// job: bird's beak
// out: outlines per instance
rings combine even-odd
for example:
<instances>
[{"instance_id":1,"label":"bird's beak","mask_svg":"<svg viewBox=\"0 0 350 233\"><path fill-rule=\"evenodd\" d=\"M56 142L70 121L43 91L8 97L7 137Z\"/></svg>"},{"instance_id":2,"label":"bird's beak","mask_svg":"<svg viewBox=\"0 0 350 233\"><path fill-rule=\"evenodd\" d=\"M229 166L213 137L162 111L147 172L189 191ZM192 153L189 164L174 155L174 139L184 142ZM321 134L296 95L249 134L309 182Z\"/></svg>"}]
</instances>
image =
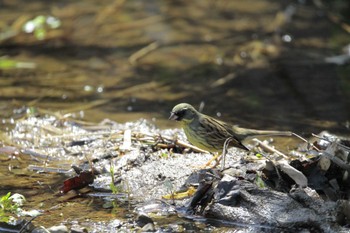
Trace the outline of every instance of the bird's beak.
<instances>
[{"instance_id":1,"label":"bird's beak","mask_svg":"<svg viewBox=\"0 0 350 233\"><path fill-rule=\"evenodd\" d=\"M173 112L171 112L171 116L170 114L169 120L177 120L178 118L178 116Z\"/></svg>"}]
</instances>

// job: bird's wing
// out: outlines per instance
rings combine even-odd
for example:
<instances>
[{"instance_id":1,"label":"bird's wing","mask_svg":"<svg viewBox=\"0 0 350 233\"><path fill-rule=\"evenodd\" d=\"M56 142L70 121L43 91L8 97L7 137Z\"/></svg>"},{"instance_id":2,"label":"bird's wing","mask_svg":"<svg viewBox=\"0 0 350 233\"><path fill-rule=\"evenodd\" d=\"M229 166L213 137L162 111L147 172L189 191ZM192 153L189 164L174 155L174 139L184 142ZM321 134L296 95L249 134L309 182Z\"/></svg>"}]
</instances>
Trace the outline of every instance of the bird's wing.
<instances>
[{"instance_id":1,"label":"bird's wing","mask_svg":"<svg viewBox=\"0 0 350 233\"><path fill-rule=\"evenodd\" d=\"M220 147L223 147L223 145L226 140L226 139L231 138L231 140L230 145L236 147L246 150L248 150L241 142L237 136L236 136L232 130L232 126L226 123L211 117L207 116L204 116L200 118L200 126L204 128L204 132L206 133L207 142L210 138L211 143L209 141L208 143L212 144L220 145Z\"/></svg>"}]
</instances>

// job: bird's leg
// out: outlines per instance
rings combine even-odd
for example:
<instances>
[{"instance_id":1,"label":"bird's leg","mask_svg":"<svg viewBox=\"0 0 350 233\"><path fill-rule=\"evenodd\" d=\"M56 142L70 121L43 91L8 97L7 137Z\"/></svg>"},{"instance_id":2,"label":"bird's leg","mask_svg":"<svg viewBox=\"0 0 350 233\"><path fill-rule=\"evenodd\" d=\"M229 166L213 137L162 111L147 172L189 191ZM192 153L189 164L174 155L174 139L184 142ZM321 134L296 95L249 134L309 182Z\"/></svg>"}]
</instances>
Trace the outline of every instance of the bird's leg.
<instances>
[{"instance_id":1,"label":"bird's leg","mask_svg":"<svg viewBox=\"0 0 350 233\"><path fill-rule=\"evenodd\" d=\"M226 139L223 146L223 150L221 156L219 152L214 153L213 159L212 157L204 166L201 166L201 168L205 168L207 167L212 168L216 168L221 160L222 157L223 159L221 169L222 170L224 169L225 165L225 156L226 156L229 143L234 139L232 138L231 137ZM215 159L215 164L211 166L211 164Z\"/></svg>"},{"instance_id":2,"label":"bird's leg","mask_svg":"<svg viewBox=\"0 0 350 233\"><path fill-rule=\"evenodd\" d=\"M221 160L220 153L216 152L216 154L215 152L213 156L204 166L204 167L208 167L214 169L212 168L216 168L220 161ZM214 160L215 162L215 164L211 166L211 164Z\"/></svg>"},{"instance_id":3,"label":"bird's leg","mask_svg":"<svg viewBox=\"0 0 350 233\"><path fill-rule=\"evenodd\" d=\"M220 154L221 153L214 153L212 158L206 163L202 165L198 166L195 166L196 169L200 169L213 168L217 167L217 166L219 163L221 159ZM215 164L213 165L211 165L214 160L215 162Z\"/></svg>"},{"instance_id":4,"label":"bird's leg","mask_svg":"<svg viewBox=\"0 0 350 233\"><path fill-rule=\"evenodd\" d=\"M227 138L224 143L222 154L223 161L222 162L221 171L224 170L225 166L225 160L228 147L229 143L234 139L231 137L229 138Z\"/></svg>"}]
</instances>

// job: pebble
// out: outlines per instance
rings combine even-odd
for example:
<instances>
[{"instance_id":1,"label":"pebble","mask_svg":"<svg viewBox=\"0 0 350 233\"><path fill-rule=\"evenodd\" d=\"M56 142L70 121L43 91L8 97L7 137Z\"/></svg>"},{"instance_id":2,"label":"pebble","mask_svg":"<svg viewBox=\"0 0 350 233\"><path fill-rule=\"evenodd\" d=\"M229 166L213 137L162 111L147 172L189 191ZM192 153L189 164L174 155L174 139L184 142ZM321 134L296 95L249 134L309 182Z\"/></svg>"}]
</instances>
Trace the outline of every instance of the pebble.
<instances>
[{"instance_id":1,"label":"pebble","mask_svg":"<svg viewBox=\"0 0 350 233\"><path fill-rule=\"evenodd\" d=\"M58 225L60 226L53 226L47 229L50 233L68 233L69 231L67 227L63 225Z\"/></svg>"},{"instance_id":2,"label":"pebble","mask_svg":"<svg viewBox=\"0 0 350 233\"><path fill-rule=\"evenodd\" d=\"M142 227L142 232L155 232L155 230L156 232L155 227L153 223L149 223L145 225Z\"/></svg>"},{"instance_id":3,"label":"pebble","mask_svg":"<svg viewBox=\"0 0 350 233\"><path fill-rule=\"evenodd\" d=\"M71 227L71 232L69 233L88 233L88 230L84 227L82 227L78 225L75 225Z\"/></svg>"}]
</instances>

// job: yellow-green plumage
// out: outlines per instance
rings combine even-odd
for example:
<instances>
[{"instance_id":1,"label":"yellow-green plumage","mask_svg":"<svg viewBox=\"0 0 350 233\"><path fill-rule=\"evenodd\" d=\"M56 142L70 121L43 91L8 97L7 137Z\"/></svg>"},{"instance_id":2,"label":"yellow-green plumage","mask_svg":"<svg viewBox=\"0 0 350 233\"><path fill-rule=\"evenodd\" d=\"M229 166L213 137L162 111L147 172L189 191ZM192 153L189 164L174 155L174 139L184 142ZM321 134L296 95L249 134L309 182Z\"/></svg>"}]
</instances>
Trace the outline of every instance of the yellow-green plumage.
<instances>
[{"instance_id":1,"label":"yellow-green plumage","mask_svg":"<svg viewBox=\"0 0 350 233\"><path fill-rule=\"evenodd\" d=\"M259 135L290 135L292 132L287 132L264 130L246 129L231 125L206 115L199 112L192 106L186 103L182 103L175 106L172 111L169 119L179 121L183 128L189 142L194 145L204 150L211 152L218 152L222 151L225 142L229 137L231 140L229 146L236 147L245 150L249 150L240 142L249 137Z\"/></svg>"},{"instance_id":2,"label":"yellow-green plumage","mask_svg":"<svg viewBox=\"0 0 350 233\"><path fill-rule=\"evenodd\" d=\"M198 112L191 105L183 103L175 106L172 111L172 115L169 119L180 121L185 133L187 138L190 143L204 150L211 152L217 152L222 151L226 139L231 138L232 140L229 145L246 150L248 150L240 141L240 140L235 134L232 129L232 126L221 121L215 119L211 117Z\"/></svg>"}]
</instances>

